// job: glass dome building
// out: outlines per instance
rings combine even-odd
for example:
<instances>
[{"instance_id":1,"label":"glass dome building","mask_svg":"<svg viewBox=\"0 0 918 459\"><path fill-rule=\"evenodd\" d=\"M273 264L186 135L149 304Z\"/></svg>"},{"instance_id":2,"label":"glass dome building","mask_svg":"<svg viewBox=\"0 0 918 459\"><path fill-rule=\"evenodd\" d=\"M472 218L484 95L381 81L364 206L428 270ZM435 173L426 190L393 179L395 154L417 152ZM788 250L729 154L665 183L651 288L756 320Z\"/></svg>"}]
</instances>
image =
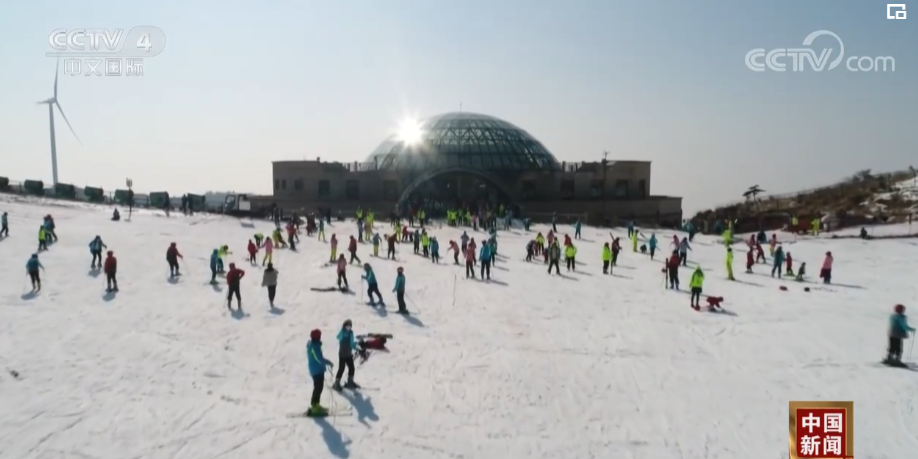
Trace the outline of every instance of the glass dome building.
<instances>
[{"instance_id":1,"label":"glass dome building","mask_svg":"<svg viewBox=\"0 0 918 459\"><path fill-rule=\"evenodd\" d=\"M411 139L406 139L404 133L396 134L382 142L368 157L363 168L367 170L380 170L420 172L448 168L467 168L471 170L485 171L497 174L529 171L536 172L558 171L561 167L558 161L538 140L522 129L508 122L492 116L465 112L456 112L434 116L421 121Z\"/></svg>"}]
</instances>

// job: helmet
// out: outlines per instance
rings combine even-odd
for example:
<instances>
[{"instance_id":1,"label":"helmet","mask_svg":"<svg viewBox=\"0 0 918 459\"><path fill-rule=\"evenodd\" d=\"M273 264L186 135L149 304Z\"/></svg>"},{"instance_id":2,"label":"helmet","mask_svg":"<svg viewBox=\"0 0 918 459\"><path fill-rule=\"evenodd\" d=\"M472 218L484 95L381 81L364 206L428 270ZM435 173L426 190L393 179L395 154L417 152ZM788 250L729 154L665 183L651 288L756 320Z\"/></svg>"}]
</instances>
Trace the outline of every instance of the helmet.
<instances>
[{"instance_id":1,"label":"helmet","mask_svg":"<svg viewBox=\"0 0 918 459\"><path fill-rule=\"evenodd\" d=\"M171 242L170 245L171 247L175 247L176 245L176 243L175 242Z\"/></svg>"},{"instance_id":2,"label":"helmet","mask_svg":"<svg viewBox=\"0 0 918 459\"><path fill-rule=\"evenodd\" d=\"M348 327L352 327L352 321L349 319L348 319L343 322L342 328Z\"/></svg>"},{"instance_id":3,"label":"helmet","mask_svg":"<svg viewBox=\"0 0 918 459\"><path fill-rule=\"evenodd\" d=\"M398 273L402 273L403 271L403 267L398 267L397 270Z\"/></svg>"},{"instance_id":4,"label":"helmet","mask_svg":"<svg viewBox=\"0 0 918 459\"><path fill-rule=\"evenodd\" d=\"M310 332L310 339L316 341L320 340L321 338L321 330L317 329L315 329Z\"/></svg>"},{"instance_id":5,"label":"helmet","mask_svg":"<svg viewBox=\"0 0 918 459\"><path fill-rule=\"evenodd\" d=\"M235 263L229 263L229 267L230 269L234 269L235 267Z\"/></svg>"},{"instance_id":6,"label":"helmet","mask_svg":"<svg viewBox=\"0 0 918 459\"><path fill-rule=\"evenodd\" d=\"M107 255L111 256L113 255L113 251L109 250L108 252L107 250Z\"/></svg>"},{"instance_id":7,"label":"helmet","mask_svg":"<svg viewBox=\"0 0 918 459\"><path fill-rule=\"evenodd\" d=\"M364 263L363 267L365 268L363 269L371 269L371 267L369 263Z\"/></svg>"},{"instance_id":8,"label":"helmet","mask_svg":"<svg viewBox=\"0 0 918 459\"><path fill-rule=\"evenodd\" d=\"M901 314L905 312L905 306L901 305L902 304L898 304L896 305L895 305L894 309L896 313Z\"/></svg>"}]
</instances>

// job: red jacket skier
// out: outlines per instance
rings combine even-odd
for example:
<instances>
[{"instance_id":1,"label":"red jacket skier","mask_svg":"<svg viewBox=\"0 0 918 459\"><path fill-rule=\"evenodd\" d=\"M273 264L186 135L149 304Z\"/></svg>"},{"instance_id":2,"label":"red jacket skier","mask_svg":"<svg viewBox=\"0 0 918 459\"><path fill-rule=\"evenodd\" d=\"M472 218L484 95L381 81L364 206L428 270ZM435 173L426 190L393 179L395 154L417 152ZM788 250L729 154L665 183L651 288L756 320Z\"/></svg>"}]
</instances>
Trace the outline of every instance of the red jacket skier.
<instances>
[{"instance_id":1,"label":"red jacket skier","mask_svg":"<svg viewBox=\"0 0 918 459\"><path fill-rule=\"evenodd\" d=\"M793 275L793 271L792 269L793 265L793 261L790 252L787 252L785 256L786 268L786 273Z\"/></svg>"},{"instance_id":2,"label":"red jacket skier","mask_svg":"<svg viewBox=\"0 0 918 459\"><path fill-rule=\"evenodd\" d=\"M248 240L247 250L248 252L250 257L249 258L250 263L256 263L256 257L258 249L257 247L252 240Z\"/></svg>"},{"instance_id":3,"label":"red jacket skier","mask_svg":"<svg viewBox=\"0 0 918 459\"><path fill-rule=\"evenodd\" d=\"M107 257L104 262L103 271L106 276L107 290L109 292L118 290L116 277L117 265L117 261L113 254L113 251L107 251Z\"/></svg>"},{"instance_id":4,"label":"red jacket skier","mask_svg":"<svg viewBox=\"0 0 918 459\"><path fill-rule=\"evenodd\" d=\"M751 246L747 252L746 259L746 268L747 272L751 272L754 264L754 259L753 250Z\"/></svg>"},{"instance_id":5,"label":"red jacket skier","mask_svg":"<svg viewBox=\"0 0 918 459\"><path fill-rule=\"evenodd\" d=\"M234 263L229 263L229 270L226 274L226 279L228 287L227 306L232 312L231 304L233 295L237 298L238 308L241 313L241 309L240 280L244 277L245 273L243 270L238 269Z\"/></svg>"},{"instance_id":6,"label":"red jacket skier","mask_svg":"<svg viewBox=\"0 0 918 459\"><path fill-rule=\"evenodd\" d=\"M564 237L564 244L562 244L566 247L572 245L572 243L571 239L569 235L565 234Z\"/></svg>"},{"instance_id":7,"label":"red jacket skier","mask_svg":"<svg viewBox=\"0 0 918 459\"><path fill-rule=\"evenodd\" d=\"M350 238L348 245L348 251L351 252L356 252L357 248L357 242L353 234Z\"/></svg>"},{"instance_id":8,"label":"red jacket skier","mask_svg":"<svg viewBox=\"0 0 918 459\"><path fill-rule=\"evenodd\" d=\"M183 257L181 253L178 250L175 242L172 242L167 250L166 257L168 263L170 268L170 277L174 277L180 275L179 268L178 259Z\"/></svg>"}]
</instances>

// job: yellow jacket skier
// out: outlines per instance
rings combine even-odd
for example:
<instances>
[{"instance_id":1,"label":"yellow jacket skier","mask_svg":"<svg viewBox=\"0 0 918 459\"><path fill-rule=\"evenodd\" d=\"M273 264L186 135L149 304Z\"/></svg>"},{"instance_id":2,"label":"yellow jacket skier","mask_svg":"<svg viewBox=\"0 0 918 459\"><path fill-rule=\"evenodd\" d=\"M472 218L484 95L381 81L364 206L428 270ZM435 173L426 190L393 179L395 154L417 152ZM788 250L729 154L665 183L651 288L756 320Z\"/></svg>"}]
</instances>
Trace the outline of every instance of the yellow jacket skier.
<instances>
[{"instance_id":1,"label":"yellow jacket skier","mask_svg":"<svg viewBox=\"0 0 918 459\"><path fill-rule=\"evenodd\" d=\"M691 298L690 300L692 309L700 309L700 299L702 291L704 276L700 266L697 266L692 275L690 281Z\"/></svg>"},{"instance_id":2,"label":"yellow jacket skier","mask_svg":"<svg viewBox=\"0 0 918 459\"><path fill-rule=\"evenodd\" d=\"M732 250L732 248L728 247L726 257L726 268L727 272L728 280L735 280L733 273L732 267L734 256Z\"/></svg>"},{"instance_id":3,"label":"yellow jacket skier","mask_svg":"<svg viewBox=\"0 0 918 459\"><path fill-rule=\"evenodd\" d=\"M575 258L577 251L576 247L572 243L571 245L566 246L564 251L566 260L566 266L568 271L573 270L575 271L575 265L576 263Z\"/></svg>"},{"instance_id":4,"label":"yellow jacket skier","mask_svg":"<svg viewBox=\"0 0 918 459\"><path fill-rule=\"evenodd\" d=\"M631 235L631 240L633 252L637 252L638 250L638 231L634 231Z\"/></svg>"},{"instance_id":5,"label":"yellow jacket skier","mask_svg":"<svg viewBox=\"0 0 918 459\"><path fill-rule=\"evenodd\" d=\"M608 242L606 242L603 247L602 250L603 274L607 274L612 258L612 252Z\"/></svg>"}]
</instances>

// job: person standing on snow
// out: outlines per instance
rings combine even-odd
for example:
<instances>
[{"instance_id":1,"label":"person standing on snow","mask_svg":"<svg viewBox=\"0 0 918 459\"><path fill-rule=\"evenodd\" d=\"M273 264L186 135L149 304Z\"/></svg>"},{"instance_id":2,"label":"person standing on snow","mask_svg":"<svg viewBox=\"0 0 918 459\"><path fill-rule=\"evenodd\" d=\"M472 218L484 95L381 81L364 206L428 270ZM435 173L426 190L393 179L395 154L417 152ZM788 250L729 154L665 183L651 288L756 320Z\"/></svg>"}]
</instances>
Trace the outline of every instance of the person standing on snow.
<instances>
[{"instance_id":1,"label":"person standing on snow","mask_svg":"<svg viewBox=\"0 0 918 459\"><path fill-rule=\"evenodd\" d=\"M402 267L397 267L397 275L395 283L393 290L396 294L398 306L398 313L407 315L408 311L406 306L404 297L405 295L405 282L406 282Z\"/></svg>"},{"instance_id":2,"label":"person standing on snow","mask_svg":"<svg viewBox=\"0 0 918 459\"><path fill-rule=\"evenodd\" d=\"M211 256L210 255L209 265L212 275L210 282L212 284L217 284L216 277L219 271L219 267L220 263L218 249L213 249Z\"/></svg>"},{"instance_id":3,"label":"person standing on snow","mask_svg":"<svg viewBox=\"0 0 918 459\"><path fill-rule=\"evenodd\" d=\"M754 247L750 246L747 252L746 259L746 273L750 274L753 273L752 268L755 263L754 262L753 248Z\"/></svg>"},{"instance_id":4,"label":"person standing on snow","mask_svg":"<svg viewBox=\"0 0 918 459\"><path fill-rule=\"evenodd\" d=\"M429 242L431 254L431 259L432 263L436 263L439 264L440 257L439 252L439 243L435 235Z\"/></svg>"},{"instance_id":5,"label":"person standing on snow","mask_svg":"<svg viewBox=\"0 0 918 459\"><path fill-rule=\"evenodd\" d=\"M337 287L343 291L349 290L348 281L346 275L346 271L348 264L345 257L342 253L338 258L337 262ZM344 285L342 288L342 280Z\"/></svg>"},{"instance_id":6,"label":"person standing on snow","mask_svg":"<svg viewBox=\"0 0 918 459\"><path fill-rule=\"evenodd\" d=\"M317 240L325 242L326 241L325 232L325 220L323 220L320 215L318 219L318 229Z\"/></svg>"},{"instance_id":7,"label":"person standing on snow","mask_svg":"<svg viewBox=\"0 0 918 459\"><path fill-rule=\"evenodd\" d=\"M648 245L650 254L650 259L653 260L658 243L656 236L655 238L655 233L653 233L648 241Z\"/></svg>"},{"instance_id":8,"label":"person standing on snow","mask_svg":"<svg viewBox=\"0 0 918 459\"><path fill-rule=\"evenodd\" d=\"M248 240L247 251L249 255L249 260L248 258L249 264L253 266L257 264L257 256L258 248L252 240Z\"/></svg>"},{"instance_id":9,"label":"person standing on snow","mask_svg":"<svg viewBox=\"0 0 918 459\"><path fill-rule=\"evenodd\" d=\"M458 244L453 240L449 240L449 247L447 251L447 252L452 251L453 251L454 255L454 264L459 265L459 262L458 258L460 254L460 248ZM529 258L531 259L531 255Z\"/></svg>"},{"instance_id":10,"label":"person standing on snow","mask_svg":"<svg viewBox=\"0 0 918 459\"><path fill-rule=\"evenodd\" d=\"M610 263L612 258L612 252L608 242L605 242L602 251L603 274L609 274Z\"/></svg>"},{"instance_id":11,"label":"person standing on snow","mask_svg":"<svg viewBox=\"0 0 918 459\"><path fill-rule=\"evenodd\" d=\"M465 253L468 245L469 237L466 232L465 229L460 237L460 241L461 245L460 245L462 253Z\"/></svg>"},{"instance_id":12,"label":"person standing on snow","mask_svg":"<svg viewBox=\"0 0 918 459\"><path fill-rule=\"evenodd\" d=\"M274 302L279 272L274 268L272 263L269 263L263 274L262 286L267 288L269 303L271 309L274 309Z\"/></svg>"},{"instance_id":13,"label":"person standing on snow","mask_svg":"<svg viewBox=\"0 0 918 459\"><path fill-rule=\"evenodd\" d=\"M790 252L786 252L785 257L786 267L784 276L794 276L793 267L793 261L792 256Z\"/></svg>"},{"instance_id":14,"label":"person standing on snow","mask_svg":"<svg viewBox=\"0 0 918 459\"><path fill-rule=\"evenodd\" d=\"M113 254L113 251L107 251L107 258L105 259L103 271L106 276L107 287L106 292L117 292L118 288L116 276L117 266L117 261Z\"/></svg>"},{"instance_id":15,"label":"person standing on snow","mask_svg":"<svg viewBox=\"0 0 918 459\"><path fill-rule=\"evenodd\" d=\"M273 251L275 247L275 244L272 238L267 238L264 243L263 247L264 247L265 254L262 262L262 266L264 266L268 263L273 263Z\"/></svg>"},{"instance_id":16,"label":"person standing on snow","mask_svg":"<svg viewBox=\"0 0 918 459\"><path fill-rule=\"evenodd\" d=\"M40 262L37 253L31 255L30 259L26 262L26 269L31 281L32 291L36 292L41 290L41 281L39 273L39 270L44 271L44 267Z\"/></svg>"},{"instance_id":17,"label":"person standing on snow","mask_svg":"<svg viewBox=\"0 0 918 459\"><path fill-rule=\"evenodd\" d=\"M474 264L475 262L475 246L470 245L465 249L466 269L466 278L472 277L474 280L475 276Z\"/></svg>"},{"instance_id":18,"label":"person standing on snow","mask_svg":"<svg viewBox=\"0 0 918 459\"><path fill-rule=\"evenodd\" d=\"M575 258L577 251L576 246L571 243L565 247L566 267L568 271L575 270L576 263Z\"/></svg>"},{"instance_id":19,"label":"person standing on snow","mask_svg":"<svg viewBox=\"0 0 918 459\"><path fill-rule=\"evenodd\" d=\"M180 275L178 259L183 257L179 252L176 246L176 243L172 242L167 250L166 257L167 263L169 264L170 274L170 279Z\"/></svg>"},{"instance_id":20,"label":"person standing on snow","mask_svg":"<svg viewBox=\"0 0 918 459\"><path fill-rule=\"evenodd\" d=\"M827 252L820 272L820 276L825 284L831 284L832 267L834 262L834 258L831 252Z\"/></svg>"},{"instance_id":21,"label":"person standing on snow","mask_svg":"<svg viewBox=\"0 0 918 459\"><path fill-rule=\"evenodd\" d=\"M370 306L376 306L373 297L374 292L378 296L379 300L378 303L384 306L384 302L378 287L377 280L372 268L369 263L364 263L364 274L361 278L367 281L368 288L367 292Z\"/></svg>"},{"instance_id":22,"label":"person standing on snow","mask_svg":"<svg viewBox=\"0 0 918 459\"><path fill-rule=\"evenodd\" d=\"M38 240L39 238L38 248L37 252L46 251L48 250L47 241L47 234L44 226L40 226L38 233Z\"/></svg>"},{"instance_id":23,"label":"person standing on snow","mask_svg":"<svg viewBox=\"0 0 918 459\"><path fill-rule=\"evenodd\" d=\"M771 276L774 277L776 272L779 279L782 275L782 269L784 261L784 254L782 246L778 246L773 255L773 267L771 272Z\"/></svg>"},{"instance_id":24,"label":"person standing on snow","mask_svg":"<svg viewBox=\"0 0 918 459\"><path fill-rule=\"evenodd\" d=\"M226 275L227 285L228 285L227 304L228 309L232 312L233 310L231 306L232 302L232 298L235 294L237 301L237 312L242 312L241 304L240 283L245 274L245 272L239 269L237 269L234 263L229 263L229 270Z\"/></svg>"},{"instance_id":25,"label":"person standing on snow","mask_svg":"<svg viewBox=\"0 0 918 459\"><path fill-rule=\"evenodd\" d=\"M387 259L396 260L396 249L395 245L398 239L398 233L396 232L391 235L388 235L386 239L387 245Z\"/></svg>"},{"instance_id":26,"label":"person standing on snow","mask_svg":"<svg viewBox=\"0 0 918 459\"><path fill-rule=\"evenodd\" d=\"M339 345L339 358L337 374L332 388L340 392L344 388L357 389L361 387L354 381L355 371L354 359L353 355L357 348L357 343L352 328L352 321L348 319L343 322L341 329L338 333L336 338ZM340 382L345 370L347 366L348 375L348 379L342 388L341 382Z\"/></svg>"},{"instance_id":27,"label":"person standing on snow","mask_svg":"<svg viewBox=\"0 0 918 459\"><path fill-rule=\"evenodd\" d=\"M97 265L100 267L102 266L102 250L108 248L103 242L100 236L96 235L94 239L89 243L89 248L92 256L91 269L96 269Z\"/></svg>"},{"instance_id":28,"label":"person standing on snow","mask_svg":"<svg viewBox=\"0 0 918 459\"><path fill-rule=\"evenodd\" d=\"M0 237L9 237L8 220L8 213L4 211L0 217Z\"/></svg>"},{"instance_id":29,"label":"person standing on snow","mask_svg":"<svg viewBox=\"0 0 918 459\"><path fill-rule=\"evenodd\" d=\"M638 236L639 232L637 230L633 230L630 235L630 237L632 245L633 252L637 252L638 250Z\"/></svg>"},{"instance_id":30,"label":"person standing on snow","mask_svg":"<svg viewBox=\"0 0 918 459\"><path fill-rule=\"evenodd\" d=\"M350 238L348 246L348 250L350 254L350 258L349 263L355 263L353 262L361 263L361 260L357 257L356 253L357 249L357 241L352 234Z\"/></svg>"},{"instance_id":31,"label":"person standing on snow","mask_svg":"<svg viewBox=\"0 0 918 459\"><path fill-rule=\"evenodd\" d=\"M696 310L700 310L700 298L702 293L703 287L704 275L700 266L697 266L692 274L690 282L691 294L691 307Z\"/></svg>"},{"instance_id":32,"label":"person standing on snow","mask_svg":"<svg viewBox=\"0 0 918 459\"><path fill-rule=\"evenodd\" d=\"M672 254L666 263L666 271L668 275L669 283L669 288L677 290L679 289L679 277L680 257L677 250L673 250Z\"/></svg>"},{"instance_id":33,"label":"person standing on snow","mask_svg":"<svg viewBox=\"0 0 918 459\"><path fill-rule=\"evenodd\" d=\"M732 267L733 263L734 255L731 247L727 247L726 264L727 276L728 280L735 280Z\"/></svg>"},{"instance_id":34,"label":"person standing on snow","mask_svg":"<svg viewBox=\"0 0 918 459\"><path fill-rule=\"evenodd\" d=\"M559 262L561 255L561 250L557 240L554 240L551 244L546 253L549 260L548 274L551 274L551 270L553 265L555 268L556 274L560 275L559 266Z\"/></svg>"},{"instance_id":35,"label":"person standing on snow","mask_svg":"<svg viewBox=\"0 0 918 459\"><path fill-rule=\"evenodd\" d=\"M574 238L577 239L581 239L581 232L582 226L581 222L578 218L574 224L575 234Z\"/></svg>"},{"instance_id":36,"label":"person standing on snow","mask_svg":"<svg viewBox=\"0 0 918 459\"><path fill-rule=\"evenodd\" d=\"M490 244L486 241L482 243L481 248L479 254L479 260L481 264L480 269L480 278L490 280L491 264L491 256L492 256Z\"/></svg>"},{"instance_id":37,"label":"person standing on snow","mask_svg":"<svg viewBox=\"0 0 918 459\"><path fill-rule=\"evenodd\" d=\"M683 237L679 244L679 254L682 266L687 266L687 251L692 250L688 242L687 238Z\"/></svg>"},{"instance_id":38,"label":"person standing on snow","mask_svg":"<svg viewBox=\"0 0 918 459\"><path fill-rule=\"evenodd\" d=\"M331 237L330 243L330 254L329 263L334 263L336 259L338 243L337 236L333 233Z\"/></svg>"},{"instance_id":39,"label":"person standing on snow","mask_svg":"<svg viewBox=\"0 0 918 459\"><path fill-rule=\"evenodd\" d=\"M333 363L324 357L322 350L321 335L321 330L315 329L310 332L310 339L306 347L307 360L309 373L313 381L313 389L311 399L310 406L306 413L307 416L316 417L323 417L328 415L328 409L320 405L320 400L324 385L324 378L327 367L334 367Z\"/></svg>"},{"instance_id":40,"label":"person standing on snow","mask_svg":"<svg viewBox=\"0 0 918 459\"><path fill-rule=\"evenodd\" d=\"M905 307L898 303L894 308L894 312L890 317L890 322L888 332L889 342L887 352L887 356L883 363L888 365L901 366L906 366L901 361L901 357L903 346L903 340L908 338L910 332L914 332L915 328L909 326L905 312Z\"/></svg>"}]
</instances>

